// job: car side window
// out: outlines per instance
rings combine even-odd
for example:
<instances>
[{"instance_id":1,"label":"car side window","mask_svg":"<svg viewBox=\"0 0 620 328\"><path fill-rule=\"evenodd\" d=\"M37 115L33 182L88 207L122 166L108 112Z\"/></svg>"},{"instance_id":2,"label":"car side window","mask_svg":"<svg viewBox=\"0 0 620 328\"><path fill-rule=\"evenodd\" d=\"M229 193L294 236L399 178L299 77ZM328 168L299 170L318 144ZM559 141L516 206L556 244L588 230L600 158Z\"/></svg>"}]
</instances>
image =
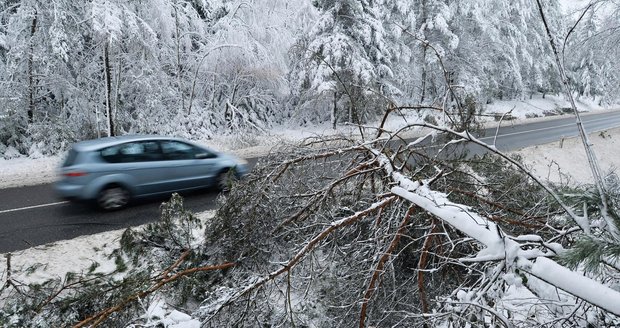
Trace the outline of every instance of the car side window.
<instances>
[{"instance_id":1,"label":"car side window","mask_svg":"<svg viewBox=\"0 0 620 328\"><path fill-rule=\"evenodd\" d=\"M163 160L163 157L159 145L156 141L144 141L142 142L132 142L105 148L100 151L101 157L106 161L112 163L119 163L138 162Z\"/></svg>"},{"instance_id":2,"label":"car side window","mask_svg":"<svg viewBox=\"0 0 620 328\"><path fill-rule=\"evenodd\" d=\"M107 162L112 163L120 163L122 162L121 155L119 151L120 147L119 145L116 146L108 147L101 150L100 153L101 157Z\"/></svg>"},{"instance_id":3,"label":"car side window","mask_svg":"<svg viewBox=\"0 0 620 328\"><path fill-rule=\"evenodd\" d=\"M157 141L145 141L140 144L144 147L143 152L143 161L156 161L163 160L163 154Z\"/></svg>"},{"instance_id":4,"label":"car side window","mask_svg":"<svg viewBox=\"0 0 620 328\"><path fill-rule=\"evenodd\" d=\"M161 144L163 154L166 159L173 160L180 160L195 159L199 157L204 158L214 157L213 155L205 150L199 148L189 144L177 141L162 141Z\"/></svg>"}]
</instances>

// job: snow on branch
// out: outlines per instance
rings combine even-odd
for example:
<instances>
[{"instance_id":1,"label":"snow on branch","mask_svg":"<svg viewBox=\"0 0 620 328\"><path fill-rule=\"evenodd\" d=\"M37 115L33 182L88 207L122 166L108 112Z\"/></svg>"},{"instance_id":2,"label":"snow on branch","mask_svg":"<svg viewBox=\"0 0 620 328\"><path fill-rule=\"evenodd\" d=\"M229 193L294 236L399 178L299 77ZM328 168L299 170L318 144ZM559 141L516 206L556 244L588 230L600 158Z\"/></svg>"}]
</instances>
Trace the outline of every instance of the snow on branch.
<instances>
[{"instance_id":1,"label":"snow on branch","mask_svg":"<svg viewBox=\"0 0 620 328\"><path fill-rule=\"evenodd\" d=\"M387 173L397 185L391 189L392 193L407 200L443 221L455 229L481 243L485 246L474 258L462 259L462 261L494 261L505 260L507 267L515 267L523 270L558 288L614 314L620 315L620 293L611 289L596 281L572 271L547 258L562 250L561 245L554 243L544 243L540 237L535 235L527 235L515 237L507 236L498 225L484 218L467 206L451 202L444 193L432 190L428 181L413 181L394 169L389 157L374 149L368 149L376 156L378 161ZM451 133L473 142L477 143L501 155L515 164L521 165L475 138L466 132L460 133L447 129L423 124L425 126ZM540 242L547 247L550 251L527 247L523 249L520 242ZM567 212L574 214L567 206L561 203ZM561 201L556 194L556 200ZM547 187L548 191L553 192Z\"/></svg>"},{"instance_id":2,"label":"snow on branch","mask_svg":"<svg viewBox=\"0 0 620 328\"><path fill-rule=\"evenodd\" d=\"M509 162L530 177L533 181L544 189L562 208L565 212L587 235L591 234L590 224L587 217L578 215L566 204L564 202L558 194L528 170L520 163L509 156L500 151L494 146L486 143L471 135L468 131L458 132L448 128L425 123L417 123L409 125L426 128L445 133L454 135L461 138L460 140L456 140L455 142L462 141L472 142L501 157Z\"/></svg>"},{"instance_id":3,"label":"snow on branch","mask_svg":"<svg viewBox=\"0 0 620 328\"><path fill-rule=\"evenodd\" d=\"M550 259L540 257L533 264L526 262L521 265L524 269L534 276L588 302L606 310L616 315L620 315L620 293L591 279L569 269Z\"/></svg>"}]
</instances>

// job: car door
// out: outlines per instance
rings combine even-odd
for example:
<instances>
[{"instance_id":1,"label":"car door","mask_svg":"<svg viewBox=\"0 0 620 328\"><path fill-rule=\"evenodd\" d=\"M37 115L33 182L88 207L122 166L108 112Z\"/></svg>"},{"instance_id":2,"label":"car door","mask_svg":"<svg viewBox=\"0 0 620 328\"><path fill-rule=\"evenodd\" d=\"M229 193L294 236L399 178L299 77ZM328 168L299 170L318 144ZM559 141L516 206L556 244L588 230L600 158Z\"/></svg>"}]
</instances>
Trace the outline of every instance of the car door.
<instances>
[{"instance_id":1,"label":"car door","mask_svg":"<svg viewBox=\"0 0 620 328\"><path fill-rule=\"evenodd\" d=\"M165 160L158 141L154 140L148 141L140 141L130 142L106 148L101 151L102 158L110 164L110 173L117 174L119 177L126 176L123 182L129 184L135 196L149 195L167 191L173 187L173 177L174 166Z\"/></svg>"},{"instance_id":2,"label":"car door","mask_svg":"<svg viewBox=\"0 0 620 328\"><path fill-rule=\"evenodd\" d=\"M174 164L174 169L173 176L175 180L174 184L177 190L184 189L189 189L207 186L215 173L217 160L217 156L213 153L207 150L188 143L176 140L164 140L160 142L164 158Z\"/></svg>"}]
</instances>

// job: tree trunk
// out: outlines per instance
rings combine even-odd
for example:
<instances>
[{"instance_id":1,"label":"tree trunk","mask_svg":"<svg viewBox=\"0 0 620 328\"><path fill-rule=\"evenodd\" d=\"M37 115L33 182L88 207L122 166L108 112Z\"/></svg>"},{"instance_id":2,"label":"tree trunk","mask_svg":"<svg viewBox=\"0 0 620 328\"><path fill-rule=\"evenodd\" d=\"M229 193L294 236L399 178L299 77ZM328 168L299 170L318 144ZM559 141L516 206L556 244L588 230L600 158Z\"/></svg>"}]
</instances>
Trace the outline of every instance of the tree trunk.
<instances>
[{"instance_id":1,"label":"tree trunk","mask_svg":"<svg viewBox=\"0 0 620 328\"><path fill-rule=\"evenodd\" d=\"M334 92L334 97L333 106L331 114L331 119L332 127L335 131L336 130L337 118L337 92Z\"/></svg>"},{"instance_id":2,"label":"tree trunk","mask_svg":"<svg viewBox=\"0 0 620 328\"><path fill-rule=\"evenodd\" d=\"M427 72L426 53L428 47L426 43L422 43L422 63L421 86L421 91L420 104L423 104L426 97L426 88ZM420 7L421 22L426 22L426 1L422 1Z\"/></svg>"},{"instance_id":3,"label":"tree trunk","mask_svg":"<svg viewBox=\"0 0 620 328\"><path fill-rule=\"evenodd\" d=\"M177 8L177 4L175 2L174 11L175 16L176 38L176 57L177 75L178 91L180 95L181 99L181 110L179 113L183 113L185 106L185 102L183 89L182 78L182 71L181 60L180 51L181 53L180 46L181 37L180 34L180 25L179 21Z\"/></svg>"},{"instance_id":4,"label":"tree trunk","mask_svg":"<svg viewBox=\"0 0 620 328\"><path fill-rule=\"evenodd\" d=\"M30 37L28 59L28 110L27 108L28 124L33 123L34 119L35 103L35 88L34 67L34 43L33 39L37 26L37 12L35 8L34 15L31 25L30 33Z\"/></svg>"},{"instance_id":5,"label":"tree trunk","mask_svg":"<svg viewBox=\"0 0 620 328\"><path fill-rule=\"evenodd\" d=\"M422 47L422 61L421 88L421 92L420 103L423 104L426 96L425 92L426 90L427 71L426 56L427 47L425 43Z\"/></svg>"},{"instance_id":6,"label":"tree trunk","mask_svg":"<svg viewBox=\"0 0 620 328\"><path fill-rule=\"evenodd\" d=\"M109 50L108 52L109 44L109 40L105 40L103 50L104 71L105 89L105 100L106 112L108 120L108 136L115 136L115 131L114 120L111 105L111 72L109 60Z\"/></svg>"},{"instance_id":7,"label":"tree trunk","mask_svg":"<svg viewBox=\"0 0 620 328\"><path fill-rule=\"evenodd\" d=\"M115 84L114 99L112 111L113 115L113 117L117 117L118 115L118 107L120 99L121 76L122 69L122 60L121 56L119 56L116 79Z\"/></svg>"}]
</instances>

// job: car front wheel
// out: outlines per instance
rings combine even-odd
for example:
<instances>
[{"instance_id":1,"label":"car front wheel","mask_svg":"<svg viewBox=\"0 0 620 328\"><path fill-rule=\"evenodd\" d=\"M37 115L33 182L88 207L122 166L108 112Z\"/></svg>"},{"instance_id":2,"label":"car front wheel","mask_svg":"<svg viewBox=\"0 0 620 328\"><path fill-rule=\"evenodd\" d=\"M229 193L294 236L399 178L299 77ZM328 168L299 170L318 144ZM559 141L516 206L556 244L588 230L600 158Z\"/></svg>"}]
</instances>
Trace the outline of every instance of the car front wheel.
<instances>
[{"instance_id":1,"label":"car front wheel","mask_svg":"<svg viewBox=\"0 0 620 328\"><path fill-rule=\"evenodd\" d=\"M219 173L216 178L216 183L215 188L216 186L217 190L227 192L231 189L233 182L237 179L236 175L233 170L226 170Z\"/></svg>"},{"instance_id":2,"label":"car front wheel","mask_svg":"<svg viewBox=\"0 0 620 328\"><path fill-rule=\"evenodd\" d=\"M130 199L130 195L128 191L124 188L120 186L110 186L103 189L99 194L97 198L97 203L100 208L107 211L120 209L124 207L128 204Z\"/></svg>"}]
</instances>

